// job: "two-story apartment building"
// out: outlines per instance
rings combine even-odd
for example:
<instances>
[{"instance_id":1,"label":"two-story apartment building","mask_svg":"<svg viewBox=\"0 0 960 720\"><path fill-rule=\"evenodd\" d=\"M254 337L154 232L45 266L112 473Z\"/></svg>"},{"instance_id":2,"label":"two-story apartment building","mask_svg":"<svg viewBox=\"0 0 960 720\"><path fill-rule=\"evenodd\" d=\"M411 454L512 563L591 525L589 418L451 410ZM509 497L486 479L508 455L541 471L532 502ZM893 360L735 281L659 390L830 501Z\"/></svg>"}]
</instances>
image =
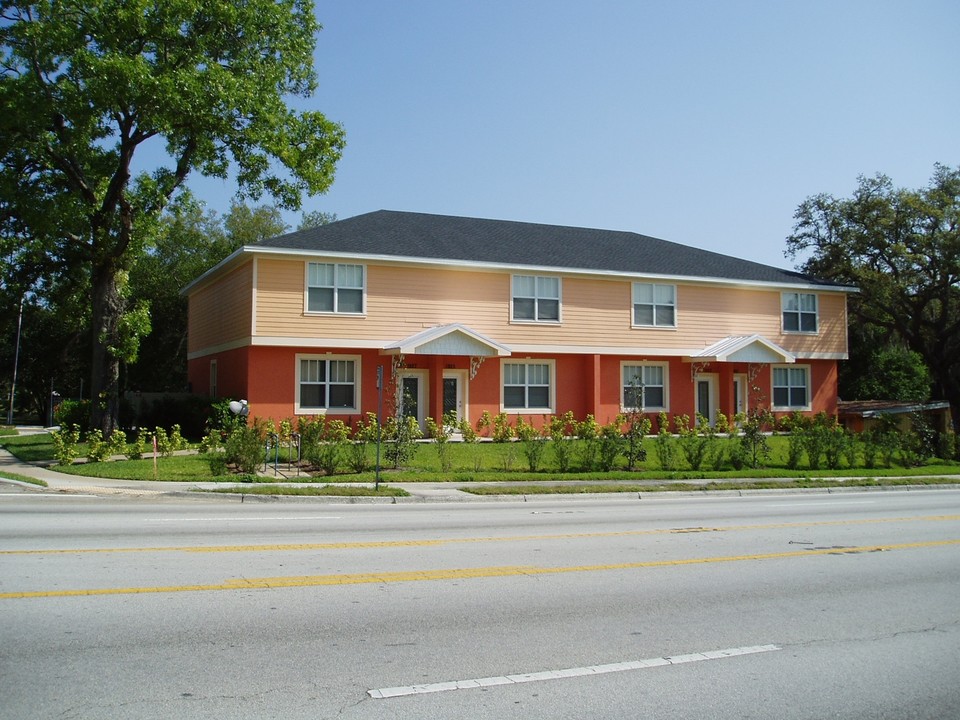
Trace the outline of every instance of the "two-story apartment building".
<instances>
[{"instance_id":1,"label":"two-story apartment building","mask_svg":"<svg viewBox=\"0 0 960 720\"><path fill-rule=\"evenodd\" d=\"M243 247L189 285L189 377L194 393L248 400L252 415L279 419L319 414L347 419L378 410L378 373L383 379L387 407L395 407L393 396L405 397L405 411L421 420L451 412L474 423L483 413L521 415L538 425L544 416L572 411L580 420L590 413L603 424L625 409L715 417L718 411L730 416L761 404L776 412L837 413L837 362L847 357L846 294L856 291L792 272L633 233L380 210Z\"/></svg>"}]
</instances>

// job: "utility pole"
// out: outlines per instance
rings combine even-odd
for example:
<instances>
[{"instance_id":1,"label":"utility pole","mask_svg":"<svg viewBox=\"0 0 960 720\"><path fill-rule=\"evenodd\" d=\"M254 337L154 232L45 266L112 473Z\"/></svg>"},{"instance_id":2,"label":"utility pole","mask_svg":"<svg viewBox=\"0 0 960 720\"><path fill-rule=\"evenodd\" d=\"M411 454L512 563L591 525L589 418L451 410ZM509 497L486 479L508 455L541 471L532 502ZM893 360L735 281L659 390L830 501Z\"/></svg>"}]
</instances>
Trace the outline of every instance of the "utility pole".
<instances>
[{"instance_id":1,"label":"utility pole","mask_svg":"<svg viewBox=\"0 0 960 720\"><path fill-rule=\"evenodd\" d=\"M15 349L15 354L12 383L11 386L9 407L7 419L7 424L12 426L13 420L16 386L21 333L23 309L23 296L21 296L19 308Z\"/></svg>"}]
</instances>

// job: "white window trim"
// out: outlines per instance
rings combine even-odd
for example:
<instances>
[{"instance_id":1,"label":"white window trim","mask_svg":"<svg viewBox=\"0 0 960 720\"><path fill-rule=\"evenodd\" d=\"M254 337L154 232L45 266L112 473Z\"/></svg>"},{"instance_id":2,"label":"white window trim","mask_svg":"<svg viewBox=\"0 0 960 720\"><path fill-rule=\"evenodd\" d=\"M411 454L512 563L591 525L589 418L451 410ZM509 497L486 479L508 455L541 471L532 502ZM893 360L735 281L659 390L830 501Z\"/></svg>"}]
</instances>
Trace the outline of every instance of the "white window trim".
<instances>
[{"instance_id":1,"label":"white window trim","mask_svg":"<svg viewBox=\"0 0 960 720\"><path fill-rule=\"evenodd\" d=\"M781 293L781 311L780 315L781 325L781 330L784 334L801 335L818 335L820 327L819 318L819 297L816 293L798 292L785 292ZM799 329L795 330L790 330L786 329L784 321L784 314L788 312L785 308L785 299L789 296L796 296L798 304L798 310L789 312L798 314L798 326L802 327L802 314L809 314L810 311L803 311L799 309L801 302L801 297L806 296L813 296L815 303L815 309L813 312L815 319L816 329L811 331Z\"/></svg>"},{"instance_id":2,"label":"white window trim","mask_svg":"<svg viewBox=\"0 0 960 720\"><path fill-rule=\"evenodd\" d=\"M308 261L304 265L304 289L303 306L305 315L362 317L366 315L367 307L367 267L364 263ZM339 287L337 283L338 273L337 268L348 265L362 267L363 281L361 289L362 295L361 304L363 309L359 312L353 312L341 311L337 309ZM311 287L330 287L328 286L310 286L310 265L334 265L334 283L333 288L334 310L328 311L309 310L309 292Z\"/></svg>"},{"instance_id":3,"label":"white window trim","mask_svg":"<svg viewBox=\"0 0 960 720\"><path fill-rule=\"evenodd\" d=\"M525 358L521 359L500 362L500 410L505 413L521 415L542 415L546 413L554 414L556 406L556 390L558 381L556 373L556 359ZM549 407L520 408L516 407L507 407L504 400L505 388L505 366L510 365L521 365L548 365L550 374L549 397Z\"/></svg>"},{"instance_id":4,"label":"white window trim","mask_svg":"<svg viewBox=\"0 0 960 720\"><path fill-rule=\"evenodd\" d=\"M649 361L636 361L624 360L620 362L618 381L620 385L620 403L621 411L626 412L636 411L643 412L670 412L670 367L669 362ZM639 407L641 408L627 406L625 401L624 368L627 366L655 366L663 368L664 382L664 407L649 406Z\"/></svg>"},{"instance_id":5,"label":"white window trim","mask_svg":"<svg viewBox=\"0 0 960 720\"><path fill-rule=\"evenodd\" d=\"M676 284L668 283L638 282L631 283L630 310L630 314L631 328L637 329L678 330L678 294ZM654 287L653 320L655 321L651 324L638 324L635 322L636 318L636 306L638 303L634 300L636 287L644 285ZM674 320L673 324L668 325L656 323L656 313L655 290L656 286L672 286L674 301L672 306Z\"/></svg>"},{"instance_id":6,"label":"white window trim","mask_svg":"<svg viewBox=\"0 0 960 720\"><path fill-rule=\"evenodd\" d=\"M297 353L295 359L294 415L343 415L358 414L360 410L362 366L360 355L342 355ZM350 361L354 361L354 407L348 408L338 407L334 408L308 407L301 406L300 399L300 388L301 360Z\"/></svg>"},{"instance_id":7,"label":"white window trim","mask_svg":"<svg viewBox=\"0 0 960 720\"><path fill-rule=\"evenodd\" d=\"M808 411L812 410L812 398L813 394L812 381L812 370L810 365L798 364L784 364L780 365L771 365L770 378L770 387L771 409L774 411L791 412L798 411ZM788 378L790 369L801 369L805 371L806 377L806 397L807 401L804 406L782 405L776 405L773 400L775 396L774 373L775 369L784 369L788 370Z\"/></svg>"},{"instance_id":8,"label":"white window trim","mask_svg":"<svg viewBox=\"0 0 960 720\"><path fill-rule=\"evenodd\" d=\"M515 323L532 324L543 324L554 325L561 324L563 319L563 278L555 275L517 273L511 275L510 314L511 322ZM516 295L515 286L517 277L533 277L535 288L533 298L534 302L535 314L538 314L540 297L536 294L536 280L539 278L545 278L556 279L558 284L558 295L556 299L558 303L558 317L556 320L520 318L515 317L514 311ZM531 297L525 295L524 298ZM543 298L552 300L553 298Z\"/></svg>"}]
</instances>

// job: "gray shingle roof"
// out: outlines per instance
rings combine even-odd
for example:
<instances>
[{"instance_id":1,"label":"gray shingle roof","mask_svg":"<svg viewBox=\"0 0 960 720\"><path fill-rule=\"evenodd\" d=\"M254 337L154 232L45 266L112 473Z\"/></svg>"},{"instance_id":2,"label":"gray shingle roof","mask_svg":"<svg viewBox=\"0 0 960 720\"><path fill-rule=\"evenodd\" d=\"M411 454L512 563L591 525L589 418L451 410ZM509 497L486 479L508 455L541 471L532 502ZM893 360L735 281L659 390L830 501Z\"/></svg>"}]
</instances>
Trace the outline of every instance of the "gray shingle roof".
<instances>
[{"instance_id":1,"label":"gray shingle roof","mask_svg":"<svg viewBox=\"0 0 960 720\"><path fill-rule=\"evenodd\" d=\"M802 274L630 232L559 226L519 222L380 210L317 227L267 239L258 246L280 249L447 260L468 263L491 263L510 266L604 271L780 284L834 285Z\"/></svg>"}]
</instances>

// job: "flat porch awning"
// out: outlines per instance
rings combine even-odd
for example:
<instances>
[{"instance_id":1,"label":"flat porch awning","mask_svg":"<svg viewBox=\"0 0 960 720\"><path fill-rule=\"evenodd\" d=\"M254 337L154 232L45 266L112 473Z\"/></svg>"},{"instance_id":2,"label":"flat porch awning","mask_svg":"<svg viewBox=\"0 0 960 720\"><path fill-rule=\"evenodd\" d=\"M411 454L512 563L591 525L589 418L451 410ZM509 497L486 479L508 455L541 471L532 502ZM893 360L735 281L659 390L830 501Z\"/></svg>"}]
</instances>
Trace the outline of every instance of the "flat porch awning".
<instances>
[{"instance_id":1,"label":"flat porch awning","mask_svg":"<svg viewBox=\"0 0 960 720\"><path fill-rule=\"evenodd\" d=\"M735 362L758 363L793 363L797 360L793 354L758 334L744 336L729 336L683 359L689 362Z\"/></svg>"},{"instance_id":2,"label":"flat porch awning","mask_svg":"<svg viewBox=\"0 0 960 720\"><path fill-rule=\"evenodd\" d=\"M511 355L511 349L459 323L454 323L432 327L383 347L380 352L385 355L448 355L478 357L505 357Z\"/></svg>"}]
</instances>

